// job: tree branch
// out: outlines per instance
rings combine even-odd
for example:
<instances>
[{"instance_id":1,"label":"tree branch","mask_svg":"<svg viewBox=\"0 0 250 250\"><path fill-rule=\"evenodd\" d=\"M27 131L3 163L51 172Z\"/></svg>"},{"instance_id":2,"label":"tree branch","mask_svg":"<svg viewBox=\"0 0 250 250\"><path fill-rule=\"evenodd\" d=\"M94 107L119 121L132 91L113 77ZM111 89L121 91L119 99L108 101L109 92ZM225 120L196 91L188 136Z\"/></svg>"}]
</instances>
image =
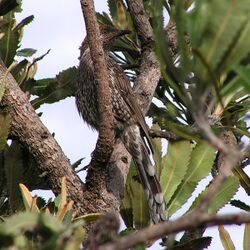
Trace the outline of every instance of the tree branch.
<instances>
[{"instance_id":1,"label":"tree branch","mask_svg":"<svg viewBox=\"0 0 250 250\"><path fill-rule=\"evenodd\" d=\"M84 185L83 184L72 168L68 159L65 155L62 150L48 130L43 124L24 93L19 87L17 83L11 74L7 73L7 69L2 61L0 59L0 73L1 81L5 86L5 93L0 105L11 116L11 134L18 137L20 141L26 146L29 151L34 157L37 162L43 177L47 179L51 189L56 194L60 193L61 181L62 176L66 176L68 189L68 198L74 201L74 206L78 215L80 212L80 207L84 189Z\"/></svg>"},{"instance_id":2,"label":"tree branch","mask_svg":"<svg viewBox=\"0 0 250 250\"><path fill-rule=\"evenodd\" d=\"M98 83L98 94L100 121L99 138L92 158L91 165L92 167L96 167L96 165L106 165L108 162L113 149L115 139L114 130L114 123L115 125L112 109L111 102L111 98L109 90L109 80L106 60L100 36L100 32L99 27L96 16L93 0L81 0L81 5L84 17L86 27L88 42L90 48L90 52L93 63L94 68L95 78Z\"/></svg>"},{"instance_id":3,"label":"tree branch","mask_svg":"<svg viewBox=\"0 0 250 250\"><path fill-rule=\"evenodd\" d=\"M87 179L86 178L87 189L84 194L83 204L86 212L109 211L119 211L121 201L124 195L124 188L126 181L131 159L131 157L126 150L121 142L117 142L114 147L114 149L107 168L103 168L96 171L93 167L89 168ZM146 108L148 108L160 77L160 72L158 63L154 55L152 48L149 48L144 50L142 58L141 73L137 80L137 87L141 86L138 92L137 92L140 97L141 95ZM140 25L151 30L151 34L153 35L152 29L149 22L142 3L140 1L140 7L143 11L141 17L143 20ZM88 1L80 0L83 12ZM148 32L143 32L141 37L144 41L144 36L148 35ZM89 17L93 18L95 14L89 12ZM132 16L138 15L134 12L131 12ZM143 99L145 95L147 99Z\"/></svg>"},{"instance_id":4,"label":"tree branch","mask_svg":"<svg viewBox=\"0 0 250 250\"><path fill-rule=\"evenodd\" d=\"M243 223L250 223L250 214L248 213L221 215L201 213L196 213L192 213L174 221L169 221L155 225L150 226L139 231L131 234L127 236L122 237L115 241L115 242L100 246L97 250L122 250L129 249L141 243L162 238L167 235L174 234L186 230L190 230L195 229L201 227L210 227L218 225L228 225L235 224L239 225Z\"/></svg>"},{"instance_id":5,"label":"tree branch","mask_svg":"<svg viewBox=\"0 0 250 250\"><path fill-rule=\"evenodd\" d=\"M150 105L156 88L161 76L160 66L154 52L153 47L154 36L152 27L151 26L147 15L144 8L143 1L141 0L126 0L129 10L133 20L138 32L139 37L142 42L142 47L143 51L142 56L140 68L140 74L137 78L135 84L135 89L134 87L135 94L137 94L139 98L144 111L146 113Z\"/></svg>"},{"instance_id":6,"label":"tree branch","mask_svg":"<svg viewBox=\"0 0 250 250\"><path fill-rule=\"evenodd\" d=\"M99 108L101 120L99 136L93 156L90 163L86 180L86 190L82 201L85 213L98 212L119 211L120 203L123 195L126 178L129 167L129 156L121 143L117 142L114 150L112 154L114 146L114 120L111 105L111 99L109 91L109 81L106 62L100 38L100 33L95 12L93 0L80 0L81 5L86 25L87 35L92 59L95 71L95 77L99 84L98 92Z\"/></svg>"}]
</instances>

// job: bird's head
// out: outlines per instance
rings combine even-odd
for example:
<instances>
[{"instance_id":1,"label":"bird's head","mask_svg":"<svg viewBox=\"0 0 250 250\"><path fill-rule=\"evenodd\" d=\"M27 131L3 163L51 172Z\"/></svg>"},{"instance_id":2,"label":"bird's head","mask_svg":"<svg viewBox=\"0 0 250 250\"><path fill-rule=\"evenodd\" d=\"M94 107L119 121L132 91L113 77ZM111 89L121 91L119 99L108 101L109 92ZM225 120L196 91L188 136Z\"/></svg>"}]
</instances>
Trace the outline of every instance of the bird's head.
<instances>
[{"instance_id":1,"label":"bird's head","mask_svg":"<svg viewBox=\"0 0 250 250\"><path fill-rule=\"evenodd\" d=\"M122 30L112 26L108 25L101 24L99 27L100 28L101 40L102 40L104 49L108 49L112 46L116 39L124 35L131 33L129 30Z\"/></svg>"},{"instance_id":2,"label":"bird's head","mask_svg":"<svg viewBox=\"0 0 250 250\"><path fill-rule=\"evenodd\" d=\"M103 47L105 51L109 51L114 43L116 39L126 34L132 33L128 30L121 30L109 25L100 24L99 26L100 30L100 37L103 44ZM87 37L86 36L80 48L81 54L82 55L87 50L89 46Z\"/></svg>"}]
</instances>

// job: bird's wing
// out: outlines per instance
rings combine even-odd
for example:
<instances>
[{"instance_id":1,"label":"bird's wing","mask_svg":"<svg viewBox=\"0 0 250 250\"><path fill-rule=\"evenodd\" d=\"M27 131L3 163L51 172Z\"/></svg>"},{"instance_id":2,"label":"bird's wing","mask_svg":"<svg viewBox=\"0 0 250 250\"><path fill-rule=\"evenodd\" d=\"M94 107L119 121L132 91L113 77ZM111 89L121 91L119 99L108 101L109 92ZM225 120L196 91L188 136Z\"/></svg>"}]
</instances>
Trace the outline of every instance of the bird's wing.
<instances>
[{"instance_id":1,"label":"bird's wing","mask_svg":"<svg viewBox=\"0 0 250 250\"><path fill-rule=\"evenodd\" d=\"M153 149L151 141L148 132L148 127L145 121L145 119L139 104L134 94L132 89L128 78L125 74L120 66L111 59L109 59L108 62L108 68L113 68L116 75L116 86L119 90L124 100L129 107L132 112L133 116L137 118L136 119L143 132L143 133L146 138L150 148L153 154Z\"/></svg>"}]
</instances>

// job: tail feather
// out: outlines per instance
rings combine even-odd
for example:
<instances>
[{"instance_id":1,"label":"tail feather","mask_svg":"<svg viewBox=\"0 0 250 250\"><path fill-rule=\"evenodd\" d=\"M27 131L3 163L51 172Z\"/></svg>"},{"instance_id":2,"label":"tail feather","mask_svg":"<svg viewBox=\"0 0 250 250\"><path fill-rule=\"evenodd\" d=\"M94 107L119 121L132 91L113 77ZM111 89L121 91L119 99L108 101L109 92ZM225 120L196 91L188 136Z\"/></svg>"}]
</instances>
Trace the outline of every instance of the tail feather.
<instances>
[{"instance_id":1,"label":"tail feather","mask_svg":"<svg viewBox=\"0 0 250 250\"><path fill-rule=\"evenodd\" d=\"M136 125L128 126L124 132L123 139L125 146L129 152L131 154L137 168L139 176L147 198L151 217L154 223L158 223L166 220L166 216L167 214L166 210L166 206L160 184L158 179L156 175L156 170L154 165L153 165L148 152L148 149L140 134L140 128Z\"/></svg>"}]
</instances>

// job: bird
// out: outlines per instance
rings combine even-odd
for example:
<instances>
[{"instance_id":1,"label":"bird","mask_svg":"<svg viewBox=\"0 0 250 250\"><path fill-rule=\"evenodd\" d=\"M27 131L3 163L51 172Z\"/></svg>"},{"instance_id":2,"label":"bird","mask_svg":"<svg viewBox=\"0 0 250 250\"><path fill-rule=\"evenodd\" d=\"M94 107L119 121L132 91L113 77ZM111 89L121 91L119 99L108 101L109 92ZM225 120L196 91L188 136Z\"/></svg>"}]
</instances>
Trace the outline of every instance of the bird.
<instances>
[{"instance_id":1,"label":"bird","mask_svg":"<svg viewBox=\"0 0 250 250\"><path fill-rule=\"evenodd\" d=\"M109 53L114 42L120 37L128 33L128 31L122 30L112 26L111 25L99 25L100 31L100 37L103 45L104 55L106 58L109 82L109 89L111 96L111 101L112 111L116 125L115 133L117 138L121 140L127 150L131 155L136 166L140 181L144 189L148 204L150 216L152 220L155 224L166 220L167 214L166 209L166 205L159 181L156 172L156 168L151 158L153 148L149 138L148 129L145 119L139 104L131 86L129 79L119 64L109 57ZM98 103L98 94L97 96L98 83L95 78L93 63L90 52L87 35L80 48L80 54L78 72L78 77L75 96L77 109L81 117L89 126L95 130L99 131L100 117Z\"/></svg>"}]
</instances>

